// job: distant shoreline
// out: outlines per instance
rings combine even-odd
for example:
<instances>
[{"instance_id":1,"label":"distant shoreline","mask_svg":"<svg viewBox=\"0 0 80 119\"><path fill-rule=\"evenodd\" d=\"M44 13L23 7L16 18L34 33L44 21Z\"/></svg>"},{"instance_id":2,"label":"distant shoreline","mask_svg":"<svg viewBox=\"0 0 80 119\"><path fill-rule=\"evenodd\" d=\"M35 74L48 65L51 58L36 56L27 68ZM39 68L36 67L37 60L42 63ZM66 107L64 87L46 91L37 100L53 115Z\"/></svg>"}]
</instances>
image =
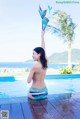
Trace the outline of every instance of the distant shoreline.
<instances>
[{"instance_id":1,"label":"distant shoreline","mask_svg":"<svg viewBox=\"0 0 80 119\"><path fill-rule=\"evenodd\" d=\"M26 68L0 68L0 76L28 76L28 75L30 71L30 69ZM57 74L58 72L58 70L57 69L49 68L48 67L46 75L47 74Z\"/></svg>"},{"instance_id":2,"label":"distant shoreline","mask_svg":"<svg viewBox=\"0 0 80 119\"><path fill-rule=\"evenodd\" d=\"M0 62L0 76L27 76L28 75L30 70L32 66L33 65L35 64L32 62L27 62L29 63L23 62L2 62L4 63ZM59 74L59 69L65 67L67 67L69 65L65 63L66 64L63 63L59 64L61 63L57 64L50 63L48 66L47 73L48 74L50 75L55 74ZM72 64L74 66L78 64Z\"/></svg>"},{"instance_id":3,"label":"distant shoreline","mask_svg":"<svg viewBox=\"0 0 80 119\"><path fill-rule=\"evenodd\" d=\"M29 75L30 69L31 68L0 68L0 77L10 76L17 77L15 76L23 77L21 76L26 77ZM46 75L50 75L59 74L59 69L49 68L48 67L46 74ZM80 74L80 69L78 72L77 70L72 73L74 74Z\"/></svg>"}]
</instances>

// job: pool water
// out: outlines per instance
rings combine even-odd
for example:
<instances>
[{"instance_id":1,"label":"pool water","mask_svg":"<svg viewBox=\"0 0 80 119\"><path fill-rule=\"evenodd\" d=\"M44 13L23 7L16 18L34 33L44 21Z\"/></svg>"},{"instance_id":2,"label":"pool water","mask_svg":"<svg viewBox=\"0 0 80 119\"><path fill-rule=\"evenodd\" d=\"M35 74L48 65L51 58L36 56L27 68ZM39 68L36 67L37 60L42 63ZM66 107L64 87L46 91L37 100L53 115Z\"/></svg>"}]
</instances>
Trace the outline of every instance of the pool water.
<instances>
[{"instance_id":1,"label":"pool water","mask_svg":"<svg viewBox=\"0 0 80 119\"><path fill-rule=\"evenodd\" d=\"M27 94L29 90L29 89L31 86L31 84L27 84L26 77L14 77L14 81L12 77L12 81L10 76L9 78L8 76L6 79L8 80L5 80L4 76L3 79L1 78L3 80L0 80L0 98L4 98L17 97L27 96ZM69 78L67 79L45 79L45 82L48 89L48 93L51 94L55 94L66 93L75 92L79 92L80 90L80 78L76 78L72 79L73 78Z\"/></svg>"}]
</instances>

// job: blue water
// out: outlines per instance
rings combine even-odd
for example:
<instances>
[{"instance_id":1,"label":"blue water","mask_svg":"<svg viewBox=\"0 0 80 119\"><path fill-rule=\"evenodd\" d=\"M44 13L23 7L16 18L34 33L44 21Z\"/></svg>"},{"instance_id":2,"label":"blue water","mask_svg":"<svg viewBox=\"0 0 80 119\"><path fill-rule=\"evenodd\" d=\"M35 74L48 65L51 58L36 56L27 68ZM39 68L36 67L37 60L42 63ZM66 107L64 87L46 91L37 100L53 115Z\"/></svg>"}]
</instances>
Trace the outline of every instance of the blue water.
<instances>
[{"instance_id":1,"label":"blue water","mask_svg":"<svg viewBox=\"0 0 80 119\"><path fill-rule=\"evenodd\" d=\"M20 97L27 96L28 91L31 86L31 84L27 84L26 79L27 81L27 77L0 77L0 98L7 98L16 97ZM45 82L48 89L49 94L59 94L66 93L79 92L80 90L80 78L78 77L74 78L74 75L72 75L72 78L66 77L67 78L62 77L62 79L60 78L61 79L57 78L56 80L53 75L53 79L52 80L52 75L50 76L51 75L47 76L46 77ZM58 74L57 77L59 77Z\"/></svg>"},{"instance_id":2,"label":"blue water","mask_svg":"<svg viewBox=\"0 0 80 119\"><path fill-rule=\"evenodd\" d=\"M27 68L25 67L30 68L32 68L30 67L34 64L32 63L20 62L0 62L0 68L4 67L2 68L6 67L4 68Z\"/></svg>"},{"instance_id":3,"label":"blue water","mask_svg":"<svg viewBox=\"0 0 80 119\"><path fill-rule=\"evenodd\" d=\"M31 68L34 63L35 62L27 62L29 63L23 62L0 62L0 68L5 68L3 67L8 68ZM67 64L50 64L49 63L48 68L52 68L56 69L61 68L67 66ZM74 63L73 66L75 65Z\"/></svg>"}]
</instances>

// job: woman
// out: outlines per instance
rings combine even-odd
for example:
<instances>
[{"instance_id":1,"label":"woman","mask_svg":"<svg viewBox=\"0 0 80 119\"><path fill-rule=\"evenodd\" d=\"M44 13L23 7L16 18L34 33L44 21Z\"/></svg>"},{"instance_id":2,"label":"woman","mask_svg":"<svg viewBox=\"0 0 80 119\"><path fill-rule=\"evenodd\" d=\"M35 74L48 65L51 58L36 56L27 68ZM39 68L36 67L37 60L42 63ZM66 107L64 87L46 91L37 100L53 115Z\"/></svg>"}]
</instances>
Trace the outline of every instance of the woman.
<instances>
[{"instance_id":1,"label":"woman","mask_svg":"<svg viewBox=\"0 0 80 119\"><path fill-rule=\"evenodd\" d=\"M27 83L30 83L33 79L33 82L28 94L28 97L31 99L40 100L38 99L43 99L47 98L47 96L48 92L44 81L46 73L47 65L47 61L45 53L45 46L44 37L45 31L42 31L41 37L42 41L42 47L36 47L33 51L33 57L34 61L37 61L37 63L32 67L27 80Z\"/></svg>"}]
</instances>

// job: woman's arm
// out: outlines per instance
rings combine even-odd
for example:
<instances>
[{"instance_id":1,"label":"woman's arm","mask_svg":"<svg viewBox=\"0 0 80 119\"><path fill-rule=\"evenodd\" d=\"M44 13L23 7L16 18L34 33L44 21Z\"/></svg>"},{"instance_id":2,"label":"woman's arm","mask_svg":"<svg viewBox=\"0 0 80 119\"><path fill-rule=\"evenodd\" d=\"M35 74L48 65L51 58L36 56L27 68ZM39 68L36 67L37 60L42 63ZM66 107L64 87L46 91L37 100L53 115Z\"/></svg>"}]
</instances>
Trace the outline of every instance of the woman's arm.
<instances>
[{"instance_id":1,"label":"woman's arm","mask_svg":"<svg viewBox=\"0 0 80 119\"><path fill-rule=\"evenodd\" d=\"M41 38L41 46L45 51L45 43L44 38L45 30L43 31L42 29Z\"/></svg>"},{"instance_id":2,"label":"woman's arm","mask_svg":"<svg viewBox=\"0 0 80 119\"><path fill-rule=\"evenodd\" d=\"M33 80L33 76L35 72L35 67L32 67L30 71L29 75L27 79L27 83L29 83Z\"/></svg>"},{"instance_id":3,"label":"woman's arm","mask_svg":"<svg viewBox=\"0 0 80 119\"><path fill-rule=\"evenodd\" d=\"M41 47L45 50L45 41L44 40L45 30L43 31L42 29L41 38ZM46 58L47 60L46 52L46 50L45 53Z\"/></svg>"}]
</instances>

